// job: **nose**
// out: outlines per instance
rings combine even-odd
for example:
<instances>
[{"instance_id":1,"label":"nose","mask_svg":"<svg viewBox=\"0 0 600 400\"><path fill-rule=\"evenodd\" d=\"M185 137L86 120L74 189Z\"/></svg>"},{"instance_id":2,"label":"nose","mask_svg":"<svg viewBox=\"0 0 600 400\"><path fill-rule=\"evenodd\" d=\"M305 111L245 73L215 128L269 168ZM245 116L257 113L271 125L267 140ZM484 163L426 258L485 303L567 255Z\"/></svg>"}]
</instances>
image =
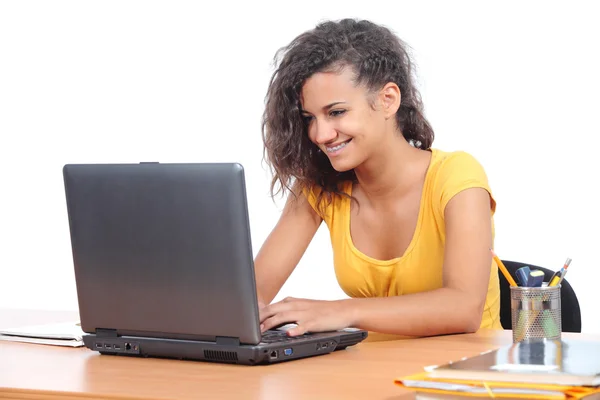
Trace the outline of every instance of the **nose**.
<instances>
[{"instance_id":1,"label":"nose","mask_svg":"<svg viewBox=\"0 0 600 400\"><path fill-rule=\"evenodd\" d=\"M335 140L337 136L337 132L331 124L326 121L321 121L315 120L312 127L314 136L313 136L315 143L319 145L329 143Z\"/></svg>"}]
</instances>

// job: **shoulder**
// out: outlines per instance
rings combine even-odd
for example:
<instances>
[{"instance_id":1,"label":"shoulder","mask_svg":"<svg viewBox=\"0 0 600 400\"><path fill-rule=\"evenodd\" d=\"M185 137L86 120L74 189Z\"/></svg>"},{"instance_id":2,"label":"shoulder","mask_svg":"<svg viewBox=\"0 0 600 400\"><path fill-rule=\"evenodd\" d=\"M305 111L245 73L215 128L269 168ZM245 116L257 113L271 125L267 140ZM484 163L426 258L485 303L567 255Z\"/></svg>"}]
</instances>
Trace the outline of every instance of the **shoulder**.
<instances>
[{"instance_id":1,"label":"shoulder","mask_svg":"<svg viewBox=\"0 0 600 400\"><path fill-rule=\"evenodd\" d=\"M319 200L322 194L322 188L319 186L314 184L309 186L307 185L303 186L301 190L302 195L306 198L311 207L321 215L322 213L318 211L317 203L321 200Z\"/></svg>"},{"instance_id":2,"label":"shoulder","mask_svg":"<svg viewBox=\"0 0 600 400\"><path fill-rule=\"evenodd\" d=\"M432 161L430 169L434 197L439 199L441 210L444 210L448 202L457 194L469 188L481 188L486 190L490 194L492 210L495 210L495 202L489 182L487 174L481 162L471 154L465 151L456 151L448 152L435 149L432 155Z\"/></svg>"},{"instance_id":3,"label":"shoulder","mask_svg":"<svg viewBox=\"0 0 600 400\"><path fill-rule=\"evenodd\" d=\"M484 173L482 164L471 154L465 151L451 151L451 152L434 149L433 151L433 156L432 165L437 166L437 171L443 175L450 173L448 172L465 174Z\"/></svg>"},{"instance_id":4,"label":"shoulder","mask_svg":"<svg viewBox=\"0 0 600 400\"><path fill-rule=\"evenodd\" d=\"M326 221L332 218L334 211L341 206L341 203L344 199L343 195L339 194L351 195L352 182L340 182L340 193L330 193L324 190L321 186L314 184L302 187L302 193L306 198L309 203L318 215Z\"/></svg>"}]
</instances>

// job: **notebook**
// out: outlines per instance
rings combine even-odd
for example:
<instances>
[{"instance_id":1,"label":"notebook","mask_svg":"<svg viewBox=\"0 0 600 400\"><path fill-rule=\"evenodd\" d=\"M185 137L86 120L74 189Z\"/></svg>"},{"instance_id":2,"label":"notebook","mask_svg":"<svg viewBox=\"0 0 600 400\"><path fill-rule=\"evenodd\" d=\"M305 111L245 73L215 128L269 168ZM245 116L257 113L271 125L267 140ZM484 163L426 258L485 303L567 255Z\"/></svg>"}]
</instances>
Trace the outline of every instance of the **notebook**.
<instances>
[{"instance_id":1,"label":"notebook","mask_svg":"<svg viewBox=\"0 0 600 400\"><path fill-rule=\"evenodd\" d=\"M492 394L497 397L548 398L582 398L591 394L600 392L600 343L596 342L569 338L560 340L534 339L506 346L445 364L426 367L424 372L410 376L400 378L395 381L398 385L426 392L445 394L450 393L466 395L478 395L488 396Z\"/></svg>"},{"instance_id":2,"label":"notebook","mask_svg":"<svg viewBox=\"0 0 600 400\"><path fill-rule=\"evenodd\" d=\"M83 340L82 338L84 334L78 322L63 323L47 324L24 326L0 330L0 340L50 345L73 347L79 347L83 346Z\"/></svg>"},{"instance_id":3,"label":"notebook","mask_svg":"<svg viewBox=\"0 0 600 400\"><path fill-rule=\"evenodd\" d=\"M244 171L239 163L140 163L136 164L70 164L63 168L67 207L80 317L86 347L105 355L149 356L255 365L273 363L323 355L357 344L367 337L366 331L351 328L332 332L309 333L299 337L289 337L284 329L271 330L261 335Z\"/></svg>"}]
</instances>

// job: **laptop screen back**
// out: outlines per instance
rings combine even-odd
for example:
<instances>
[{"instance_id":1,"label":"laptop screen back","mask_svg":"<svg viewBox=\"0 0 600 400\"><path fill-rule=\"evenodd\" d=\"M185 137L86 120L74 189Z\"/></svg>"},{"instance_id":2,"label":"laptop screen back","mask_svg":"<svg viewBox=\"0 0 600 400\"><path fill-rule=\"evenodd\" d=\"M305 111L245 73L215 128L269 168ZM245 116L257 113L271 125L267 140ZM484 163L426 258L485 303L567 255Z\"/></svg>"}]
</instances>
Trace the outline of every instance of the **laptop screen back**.
<instances>
[{"instance_id":1,"label":"laptop screen back","mask_svg":"<svg viewBox=\"0 0 600 400\"><path fill-rule=\"evenodd\" d=\"M180 339L214 340L216 336L239 338L242 343L258 343L260 338L252 253L243 167L238 164L143 164L110 164L66 165L63 170L80 315L83 330L92 334L98 328L115 329L121 334Z\"/></svg>"}]
</instances>

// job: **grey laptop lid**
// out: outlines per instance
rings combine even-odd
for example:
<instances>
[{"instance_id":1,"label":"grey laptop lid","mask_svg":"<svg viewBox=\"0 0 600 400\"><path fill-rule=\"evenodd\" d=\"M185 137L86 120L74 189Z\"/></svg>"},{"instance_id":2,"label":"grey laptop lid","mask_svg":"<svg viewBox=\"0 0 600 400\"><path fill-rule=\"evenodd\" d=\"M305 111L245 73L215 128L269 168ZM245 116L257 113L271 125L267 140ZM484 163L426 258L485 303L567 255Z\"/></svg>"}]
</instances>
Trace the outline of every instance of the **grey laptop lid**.
<instances>
[{"instance_id":1,"label":"grey laptop lid","mask_svg":"<svg viewBox=\"0 0 600 400\"><path fill-rule=\"evenodd\" d=\"M234 163L208 164L174 164L142 163L138 164L67 164L63 170L80 315L83 331L93 334L98 329L116 330L122 335L214 341L217 336L239 338L241 343L255 344L260 342L260 334L244 174L242 166Z\"/></svg>"}]
</instances>

